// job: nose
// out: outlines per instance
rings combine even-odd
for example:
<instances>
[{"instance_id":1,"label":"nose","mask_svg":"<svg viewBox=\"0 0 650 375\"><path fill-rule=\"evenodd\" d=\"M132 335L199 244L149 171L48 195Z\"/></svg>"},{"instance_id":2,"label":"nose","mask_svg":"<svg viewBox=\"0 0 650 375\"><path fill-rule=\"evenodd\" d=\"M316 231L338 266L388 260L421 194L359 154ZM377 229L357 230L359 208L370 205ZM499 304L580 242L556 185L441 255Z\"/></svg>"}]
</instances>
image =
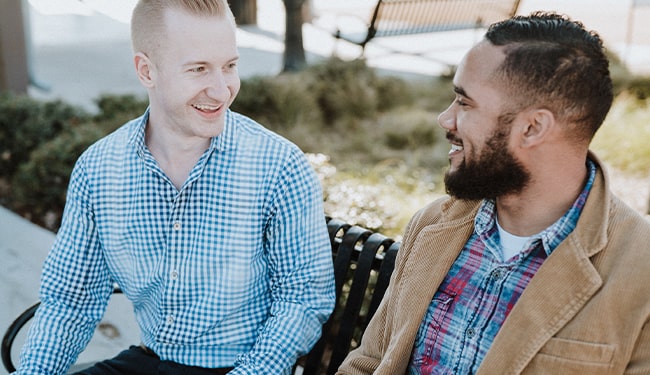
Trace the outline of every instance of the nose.
<instances>
[{"instance_id":1,"label":"nose","mask_svg":"<svg viewBox=\"0 0 650 375\"><path fill-rule=\"evenodd\" d=\"M439 126L448 131L455 129L456 125L456 117L454 107L454 102L448 108L439 114L438 119Z\"/></svg>"},{"instance_id":2,"label":"nose","mask_svg":"<svg viewBox=\"0 0 650 375\"><path fill-rule=\"evenodd\" d=\"M227 101L230 96L230 84L225 74L221 70L216 70L211 76L205 90L207 95L211 98L224 102Z\"/></svg>"}]
</instances>

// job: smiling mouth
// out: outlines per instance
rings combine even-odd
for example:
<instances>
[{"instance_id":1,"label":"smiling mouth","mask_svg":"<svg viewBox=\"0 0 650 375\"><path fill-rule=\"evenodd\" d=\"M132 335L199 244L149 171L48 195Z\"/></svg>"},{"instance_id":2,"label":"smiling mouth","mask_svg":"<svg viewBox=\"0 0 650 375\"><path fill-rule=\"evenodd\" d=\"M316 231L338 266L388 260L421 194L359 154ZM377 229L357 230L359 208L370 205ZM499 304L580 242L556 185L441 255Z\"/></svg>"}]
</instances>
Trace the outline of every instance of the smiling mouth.
<instances>
[{"instance_id":1,"label":"smiling mouth","mask_svg":"<svg viewBox=\"0 0 650 375\"><path fill-rule=\"evenodd\" d=\"M194 104L191 106L198 110L203 112L212 113L217 111L222 107L218 106L201 104Z\"/></svg>"},{"instance_id":2,"label":"smiling mouth","mask_svg":"<svg viewBox=\"0 0 650 375\"><path fill-rule=\"evenodd\" d=\"M451 145L451 150L450 148L449 154L453 154L453 153L462 151L464 149L462 145L452 144Z\"/></svg>"}]
</instances>

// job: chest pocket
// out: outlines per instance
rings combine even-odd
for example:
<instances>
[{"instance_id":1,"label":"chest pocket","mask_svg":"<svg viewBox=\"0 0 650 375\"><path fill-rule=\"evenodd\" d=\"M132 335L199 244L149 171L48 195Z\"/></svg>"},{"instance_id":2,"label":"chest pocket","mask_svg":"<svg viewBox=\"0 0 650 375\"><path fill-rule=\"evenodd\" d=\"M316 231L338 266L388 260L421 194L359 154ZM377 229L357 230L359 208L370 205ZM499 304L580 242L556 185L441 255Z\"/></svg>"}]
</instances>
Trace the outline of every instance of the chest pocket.
<instances>
[{"instance_id":1,"label":"chest pocket","mask_svg":"<svg viewBox=\"0 0 650 375\"><path fill-rule=\"evenodd\" d=\"M613 345L606 344L585 342L559 338L551 338L540 350L523 373L546 374L563 374L567 373L584 374L610 374L612 361L614 356L615 348Z\"/></svg>"},{"instance_id":2,"label":"chest pocket","mask_svg":"<svg viewBox=\"0 0 650 375\"><path fill-rule=\"evenodd\" d=\"M429 307L417 333L411 360L413 366L426 368L435 364L433 360L438 354L436 349L436 345L444 317L448 313L449 307L453 303L454 296L441 291L435 295L431 304Z\"/></svg>"}]
</instances>

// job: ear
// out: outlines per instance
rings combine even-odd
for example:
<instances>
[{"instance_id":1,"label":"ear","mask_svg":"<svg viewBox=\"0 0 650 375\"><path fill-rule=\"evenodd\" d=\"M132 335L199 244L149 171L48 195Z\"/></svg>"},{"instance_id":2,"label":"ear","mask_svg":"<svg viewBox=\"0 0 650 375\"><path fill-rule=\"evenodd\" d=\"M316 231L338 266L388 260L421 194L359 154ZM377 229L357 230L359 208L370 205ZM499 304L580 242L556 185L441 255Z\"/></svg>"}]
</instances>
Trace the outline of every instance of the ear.
<instances>
[{"instance_id":1,"label":"ear","mask_svg":"<svg viewBox=\"0 0 650 375\"><path fill-rule=\"evenodd\" d=\"M154 84L155 68L152 63L148 56L141 52L135 53L134 59L135 67L137 76L139 80L145 88L151 88Z\"/></svg>"},{"instance_id":2,"label":"ear","mask_svg":"<svg viewBox=\"0 0 650 375\"><path fill-rule=\"evenodd\" d=\"M538 108L529 110L525 115L525 121L521 133L521 147L533 147L545 141L557 124L556 119L553 113L547 109L540 109Z\"/></svg>"}]
</instances>

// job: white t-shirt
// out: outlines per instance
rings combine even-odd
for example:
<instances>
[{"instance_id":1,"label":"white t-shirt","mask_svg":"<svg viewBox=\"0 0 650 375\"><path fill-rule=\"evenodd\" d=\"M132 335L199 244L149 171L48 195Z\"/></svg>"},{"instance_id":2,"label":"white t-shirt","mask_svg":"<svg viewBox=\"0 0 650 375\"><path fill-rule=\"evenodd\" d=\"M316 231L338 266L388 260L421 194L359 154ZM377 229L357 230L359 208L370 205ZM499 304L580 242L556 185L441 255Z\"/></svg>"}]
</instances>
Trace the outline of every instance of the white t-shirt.
<instances>
[{"instance_id":1,"label":"white t-shirt","mask_svg":"<svg viewBox=\"0 0 650 375\"><path fill-rule=\"evenodd\" d=\"M528 242L533 236L522 237L514 235L504 230L499 224L498 220L496 220L496 224L499 232L501 248L504 261L509 259L523 251Z\"/></svg>"}]
</instances>

